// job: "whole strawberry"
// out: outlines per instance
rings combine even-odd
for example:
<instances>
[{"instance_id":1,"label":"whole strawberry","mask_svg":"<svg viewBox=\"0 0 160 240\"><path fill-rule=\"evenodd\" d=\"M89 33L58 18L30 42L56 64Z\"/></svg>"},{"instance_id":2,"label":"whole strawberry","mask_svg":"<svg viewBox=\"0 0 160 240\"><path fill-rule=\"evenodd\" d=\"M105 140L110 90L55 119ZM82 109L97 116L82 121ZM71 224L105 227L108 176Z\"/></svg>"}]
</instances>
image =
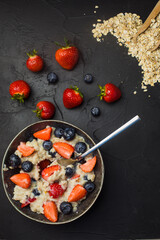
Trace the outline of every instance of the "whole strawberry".
<instances>
[{"instance_id":1,"label":"whole strawberry","mask_svg":"<svg viewBox=\"0 0 160 240\"><path fill-rule=\"evenodd\" d=\"M30 93L30 86L23 80L17 80L10 84L9 90L10 94L12 97L11 99L17 100L22 103L24 102L24 99L28 98Z\"/></svg>"},{"instance_id":2,"label":"whole strawberry","mask_svg":"<svg viewBox=\"0 0 160 240\"><path fill-rule=\"evenodd\" d=\"M34 48L33 52L30 52L26 54L30 57L27 59L26 65L29 70L33 72L38 72L42 70L44 65L43 59L39 56L38 57L37 52Z\"/></svg>"},{"instance_id":3,"label":"whole strawberry","mask_svg":"<svg viewBox=\"0 0 160 240\"><path fill-rule=\"evenodd\" d=\"M83 96L78 87L77 86L73 86L75 87L71 87L66 89L65 90L63 94L63 103L65 107L69 109L79 106L83 101Z\"/></svg>"},{"instance_id":4,"label":"whole strawberry","mask_svg":"<svg viewBox=\"0 0 160 240\"><path fill-rule=\"evenodd\" d=\"M101 91L101 93L97 96L100 96L101 101L102 99L107 102L109 103L117 101L121 96L121 92L119 88L113 84L109 83L107 84L103 87L99 85L98 85Z\"/></svg>"},{"instance_id":5,"label":"whole strawberry","mask_svg":"<svg viewBox=\"0 0 160 240\"><path fill-rule=\"evenodd\" d=\"M64 39L66 44L65 46L62 45L56 42L55 42L59 47L60 45L60 49L57 50L55 54L55 58L56 60L64 69L71 70L74 68L78 61L79 57L79 52L77 48L73 46L70 45L68 41L69 40Z\"/></svg>"},{"instance_id":6,"label":"whole strawberry","mask_svg":"<svg viewBox=\"0 0 160 240\"><path fill-rule=\"evenodd\" d=\"M36 110L32 111L35 112L38 118L47 119L51 119L53 116L55 112L55 105L54 107L53 103L46 101L40 101L36 106Z\"/></svg>"}]
</instances>

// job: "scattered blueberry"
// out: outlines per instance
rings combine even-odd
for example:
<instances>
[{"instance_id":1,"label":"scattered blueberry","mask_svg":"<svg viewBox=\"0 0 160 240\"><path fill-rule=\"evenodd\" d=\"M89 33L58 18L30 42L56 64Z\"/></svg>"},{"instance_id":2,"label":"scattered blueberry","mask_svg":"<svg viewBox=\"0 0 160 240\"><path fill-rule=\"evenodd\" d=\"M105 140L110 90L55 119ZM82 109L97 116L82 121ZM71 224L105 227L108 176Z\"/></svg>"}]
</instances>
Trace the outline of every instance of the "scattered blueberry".
<instances>
[{"instance_id":1,"label":"scattered blueberry","mask_svg":"<svg viewBox=\"0 0 160 240\"><path fill-rule=\"evenodd\" d=\"M55 158L56 152L54 152L48 151L48 154L51 155L52 158Z\"/></svg>"},{"instance_id":2,"label":"scattered blueberry","mask_svg":"<svg viewBox=\"0 0 160 240\"><path fill-rule=\"evenodd\" d=\"M53 84L54 84L58 81L58 77L54 72L50 72L47 76L48 83Z\"/></svg>"},{"instance_id":3,"label":"scattered blueberry","mask_svg":"<svg viewBox=\"0 0 160 240\"><path fill-rule=\"evenodd\" d=\"M67 202L62 202L60 205L60 209L62 213L66 215L71 213L73 208L71 203Z\"/></svg>"},{"instance_id":4,"label":"scattered blueberry","mask_svg":"<svg viewBox=\"0 0 160 240\"><path fill-rule=\"evenodd\" d=\"M93 76L90 74L86 74L84 77L84 81L87 83L92 83L93 81Z\"/></svg>"},{"instance_id":5,"label":"scattered blueberry","mask_svg":"<svg viewBox=\"0 0 160 240\"><path fill-rule=\"evenodd\" d=\"M43 145L43 148L47 151L48 151L53 147L53 143L49 140L45 141L44 141L42 145Z\"/></svg>"},{"instance_id":6,"label":"scattered blueberry","mask_svg":"<svg viewBox=\"0 0 160 240\"><path fill-rule=\"evenodd\" d=\"M66 170L65 174L66 176L71 178L74 174L75 172L73 168L69 167L68 167L64 170Z\"/></svg>"},{"instance_id":7,"label":"scattered blueberry","mask_svg":"<svg viewBox=\"0 0 160 240\"><path fill-rule=\"evenodd\" d=\"M84 175L83 179L86 180L88 180L88 176L86 175Z\"/></svg>"},{"instance_id":8,"label":"scattered blueberry","mask_svg":"<svg viewBox=\"0 0 160 240\"><path fill-rule=\"evenodd\" d=\"M84 153L86 150L87 149L87 145L83 142L80 142L76 143L75 147L75 151L78 153Z\"/></svg>"},{"instance_id":9,"label":"scattered blueberry","mask_svg":"<svg viewBox=\"0 0 160 240\"><path fill-rule=\"evenodd\" d=\"M9 161L9 165L14 168L18 167L21 163L21 160L18 155L15 154L11 154L13 155L10 155Z\"/></svg>"},{"instance_id":10,"label":"scattered blueberry","mask_svg":"<svg viewBox=\"0 0 160 240\"><path fill-rule=\"evenodd\" d=\"M54 132L54 135L59 138L63 137L64 130L62 128L58 127L57 127Z\"/></svg>"},{"instance_id":11,"label":"scattered blueberry","mask_svg":"<svg viewBox=\"0 0 160 240\"><path fill-rule=\"evenodd\" d=\"M35 190L34 188L32 192L35 196L39 196L40 194L40 193L36 187Z\"/></svg>"},{"instance_id":12,"label":"scattered blueberry","mask_svg":"<svg viewBox=\"0 0 160 240\"><path fill-rule=\"evenodd\" d=\"M33 168L33 163L29 161L24 161L21 166L22 170L25 172L30 172Z\"/></svg>"},{"instance_id":13,"label":"scattered blueberry","mask_svg":"<svg viewBox=\"0 0 160 240\"><path fill-rule=\"evenodd\" d=\"M100 109L97 107L92 107L91 110L91 114L96 117L100 115Z\"/></svg>"},{"instance_id":14,"label":"scattered blueberry","mask_svg":"<svg viewBox=\"0 0 160 240\"><path fill-rule=\"evenodd\" d=\"M87 163L85 162L87 161L83 158L78 161L81 165L82 164Z\"/></svg>"},{"instance_id":15,"label":"scattered blueberry","mask_svg":"<svg viewBox=\"0 0 160 240\"><path fill-rule=\"evenodd\" d=\"M91 193L95 188L95 184L93 182L89 181L88 182L84 184L84 188L88 191L87 192Z\"/></svg>"},{"instance_id":16,"label":"scattered blueberry","mask_svg":"<svg viewBox=\"0 0 160 240\"><path fill-rule=\"evenodd\" d=\"M70 140L74 139L75 135L75 129L71 127L67 127L69 128L65 128L63 136L65 140Z\"/></svg>"}]
</instances>

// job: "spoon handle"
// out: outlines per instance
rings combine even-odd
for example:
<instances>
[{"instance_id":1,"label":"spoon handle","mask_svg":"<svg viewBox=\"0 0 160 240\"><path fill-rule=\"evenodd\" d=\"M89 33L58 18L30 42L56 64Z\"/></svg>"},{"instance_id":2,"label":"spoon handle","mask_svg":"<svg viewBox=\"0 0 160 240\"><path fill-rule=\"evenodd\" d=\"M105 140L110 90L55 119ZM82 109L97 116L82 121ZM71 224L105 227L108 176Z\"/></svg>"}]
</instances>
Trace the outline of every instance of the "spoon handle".
<instances>
[{"instance_id":1,"label":"spoon handle","mask_svg":"<svg viewBox=\"0 0 160 240\"><path fill-rule=\"evenodd\" d=\"M139 120L140 120L140 119L138 115L136 116L123 125L108 136L102 140L97 144L90 149L86 152L79 156L79 158L83 158L98 148L108 141L114 137L119 134L126 129Z\"/></svg>"}]
</instances>

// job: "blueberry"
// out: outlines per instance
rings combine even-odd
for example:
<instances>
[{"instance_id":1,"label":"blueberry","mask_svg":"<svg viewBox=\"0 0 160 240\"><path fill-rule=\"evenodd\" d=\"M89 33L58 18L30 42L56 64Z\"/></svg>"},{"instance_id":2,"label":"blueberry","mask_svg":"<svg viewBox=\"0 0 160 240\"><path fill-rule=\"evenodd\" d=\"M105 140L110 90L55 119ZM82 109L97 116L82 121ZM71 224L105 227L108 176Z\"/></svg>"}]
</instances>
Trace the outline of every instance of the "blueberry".
<instances>
[{"instance_id":1,"label":"blueberry","mask_svg":"<svg viewBox=\"0 0 160 240\"><path fill-rule=\"evenodd\" d=\"M88 182L84 184L84 188L86 189L88 193L91 193L95 188L95 184L93 182L89 181Z\"/></svg>"},{"instance_id":2,"label":"blueberry","mask_svg":"<svg viewBox=\"0 0 160 240\"><path fill-rule=\"evenodd\" d=\"M34 188L32 192L35 196L39 196L40 194L40 193L36 187L35 190Z\"/></svg>"},{"instance_id":3,"label":"blueberry","mask_svg":"<svg viewBox=\"0 0 160 240\"><path fill-rule=\"evenodd\" d=\"M91 109L91 114L96 117L97 116L101 115L100 114L100 109L98 107L94 107L92 108Z\"/></svg>"},{"instance_id":4,"label":"blueberry","mask_svg":"<svg viewBox=\"0 0 160 240\"><path fill-rule=\"evenodd\" d=\"M69 128L65 128L63 136L65 140L70 140L74 139L75 135L75 129L71 127L67 127Z\"/></svg>"},{"instance_id":5,"label":"blueberry","mask_svg":"<svg viewBox=\"0 0 160 240\"><path fill-rule=\"evenodd\" d=\"M30 179L34 182L35 182L37 181L33 178Z\"/></svg>"},{"instance_id":6,"label":"blueberry","mask_svg":"<svg viewBox=\"0 0 160 240\"><path fill-rule=\"evenodd\" d=\"M53 157L54 159L57 152L54 152L48 151L48 154L51 155L52 159Z\"/></svg>"},{"instance_id":7,"label":"blueberry","mask_svg":"<svg viewBox=\"0 0 160 240\"><path fill-rule=\"evenodd\" d=\"M75 151L78 153L84 153L86 150L87 149L87 145L83 142L80 142L76 143L75 147Z\"/></svg>"},{"instance_id":8,"label":"blueberry","mask_svg":"<svg viewBox=\"0 0 160 240\"><path fill-rule=\"evenodd\" d=\"M84 164L86 162L84 158L83 158L78 161L80 164Z\"/></svg>"},{"instance_id":9,"label":"blueberry","mask_svg":"<svg viewBox=\"0 0 160 240\"><path fill-rule=\"evenodd\" d=\"M53 84L54 84L58 81L58 77L54 72L50 72L47 76L48 83Z\"/></svg>"},{"instance_id":10,"label":"blueberry","mask_svg":"<svg viewBox=\"0 0 160 240\"><path fill-rule=\"evenodd\" d=\"M54 132L54 135L59 138L63 137L64 130L62 128L58 127L57 127Z\"/></svg>"},{"instance_id":11,"label":"blueberry","mask_svg":"<svg viewBox=\"0 0 160 240\"><path fill-rule=\"evenodd\" d=\"M75 172L73 168L69 167L68 167L64 170L66 170L65 174L66 176L71 178L74 174Z\"/></svg>"},{"instance_id":12,"label":"blueberry","mask_svg":"<svg viewBox=\"0 0 160 240\"><path fill-rule=\"evenodd\" d=\"M49 140L45 141L44 141L42 145L43 145L43 148L47 151L48 151L53 147L53 143Z\"/></svg>"},{"instance_id":13,"label":"blueberry","mask_svg":"<svg viewBox=\"0 0 160 240\"><path fill-rule=\"evenodd\" d=\"M60 205L60 209L62 213L66 215L71 213L73 208L71 203L67 202L62 202Z\"/></svg>"},{"instance_id":14,"label":"blueberry","mask_svg":"<svg viewBox=\"0 0 160 240\"><path fill-rule=\"evenodd\" d=\"M88 180L88 176L86 175L84 175L83 179L86 180Z\"/></svg>"},{"instance_id":15,"label":"blueberry","mask_svg":"<svg viewBox=\"0 0 160 240\"><path fill-rule=\"evenodd\" d=\"M33 168L33 163L29 161L24 161L21 166L22 170L25 172L30 172Z\"/></svg>"},{"instance_id":16,"label":"blueberry","mask_svg":"<svg viewBox=\"0 0 160 240\"><path fill-rule=\"evenodd\" d=\"M33 135L29 137L28 141L32 142L35 138L36 139Z\"/></svg>"},{"instance_id":17,"label":"blueberry","mask_svg":"<svg viewBox=\"0 0 160 240\"><path fill-rule=\"evenodd\" d=\"M92 83L93 81L93 76L90 74L86 74L84 77L84 81L87 83Z\"/></svg>"},{"instance_id":18,"label":"blueberry","mask_svg":"<svg viewBox=\"0 0 160 240\"><path fill-rule=\"evenodd\" d=\"M9 159L9 165L14 168L18 167L21 163L21 160L18 155L14 154L12 154Z\"/></svg>"}]
</instances>

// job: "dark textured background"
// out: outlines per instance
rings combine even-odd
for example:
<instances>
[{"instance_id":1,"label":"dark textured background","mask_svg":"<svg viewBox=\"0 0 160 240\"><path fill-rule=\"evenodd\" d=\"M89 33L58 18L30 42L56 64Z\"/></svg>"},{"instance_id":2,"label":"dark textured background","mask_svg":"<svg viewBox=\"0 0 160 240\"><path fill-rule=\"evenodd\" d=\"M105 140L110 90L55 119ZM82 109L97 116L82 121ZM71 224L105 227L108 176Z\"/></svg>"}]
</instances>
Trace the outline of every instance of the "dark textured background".
<instances>
[{"instance_id":1,"label":"dark textured background","mask_svg":"<svg viewBox=\"0 0 160 240\"><path fill-rule=\"evenodd\" d=\"M0 155L1 159L11 139L22 129L28 125L37 121L32 111L39 100L48 100L54 102L56 106L56 112L54 119L64 120L76 125L84 130L97 142L138 113L142 120L101 148L106 170L104 185L100 196L93 207L81 218L67 225L55 226L49 226L34 222L21 215L12 207L7 198L0 182L0 239L70 239L82 239L86 240L95 239L101 240L115 238L121 239L136 238L160 238L160 124L160 88L158 84L145 93L139 88L142 78L141 71L136 59L127 55L127 49L118 45L115 38L110 35L106 37L104 42L98 44L92 36L92 25L98 18L107 19L121 12L130 12L139 14L144 21L157 1L133 0L109 1L79 0L37 0L33 1L29 0L4 1L0 0L0 118L1 148ZM72 72L64 70L55 62L54 55L57 48L53 42L58 41L62 43L64 36L70 40L80 49L81 55L78 65ZM9 84L18 79L26 80L30 84L32 91L30 98L22 105L10 100L9 89ZM121 87L123 97L118 102L111 104L100 102L96 96L99 92L97 83L103 85L109 81ZM65 109L62 102L63 90L71 84L79 86L84 95L84 103L76 109L70 110ZM26 68L25 64L27 57L25 52L36 48L45 61L45 68L40 74L32 73ZM55 71L59 77L58 85L47 85L46 76L49 71ZM90 113L90 108L95 105L99 106L102 113L100 117L94 119ZM90 85L84 84L83 75L89 72L94 75L94 83ZM93 14L95 5L99 6L96 14ZM132 94L137 89L137 95ZM147 98L150 93L151 98Z\"/></svg>"}]
</instances>

